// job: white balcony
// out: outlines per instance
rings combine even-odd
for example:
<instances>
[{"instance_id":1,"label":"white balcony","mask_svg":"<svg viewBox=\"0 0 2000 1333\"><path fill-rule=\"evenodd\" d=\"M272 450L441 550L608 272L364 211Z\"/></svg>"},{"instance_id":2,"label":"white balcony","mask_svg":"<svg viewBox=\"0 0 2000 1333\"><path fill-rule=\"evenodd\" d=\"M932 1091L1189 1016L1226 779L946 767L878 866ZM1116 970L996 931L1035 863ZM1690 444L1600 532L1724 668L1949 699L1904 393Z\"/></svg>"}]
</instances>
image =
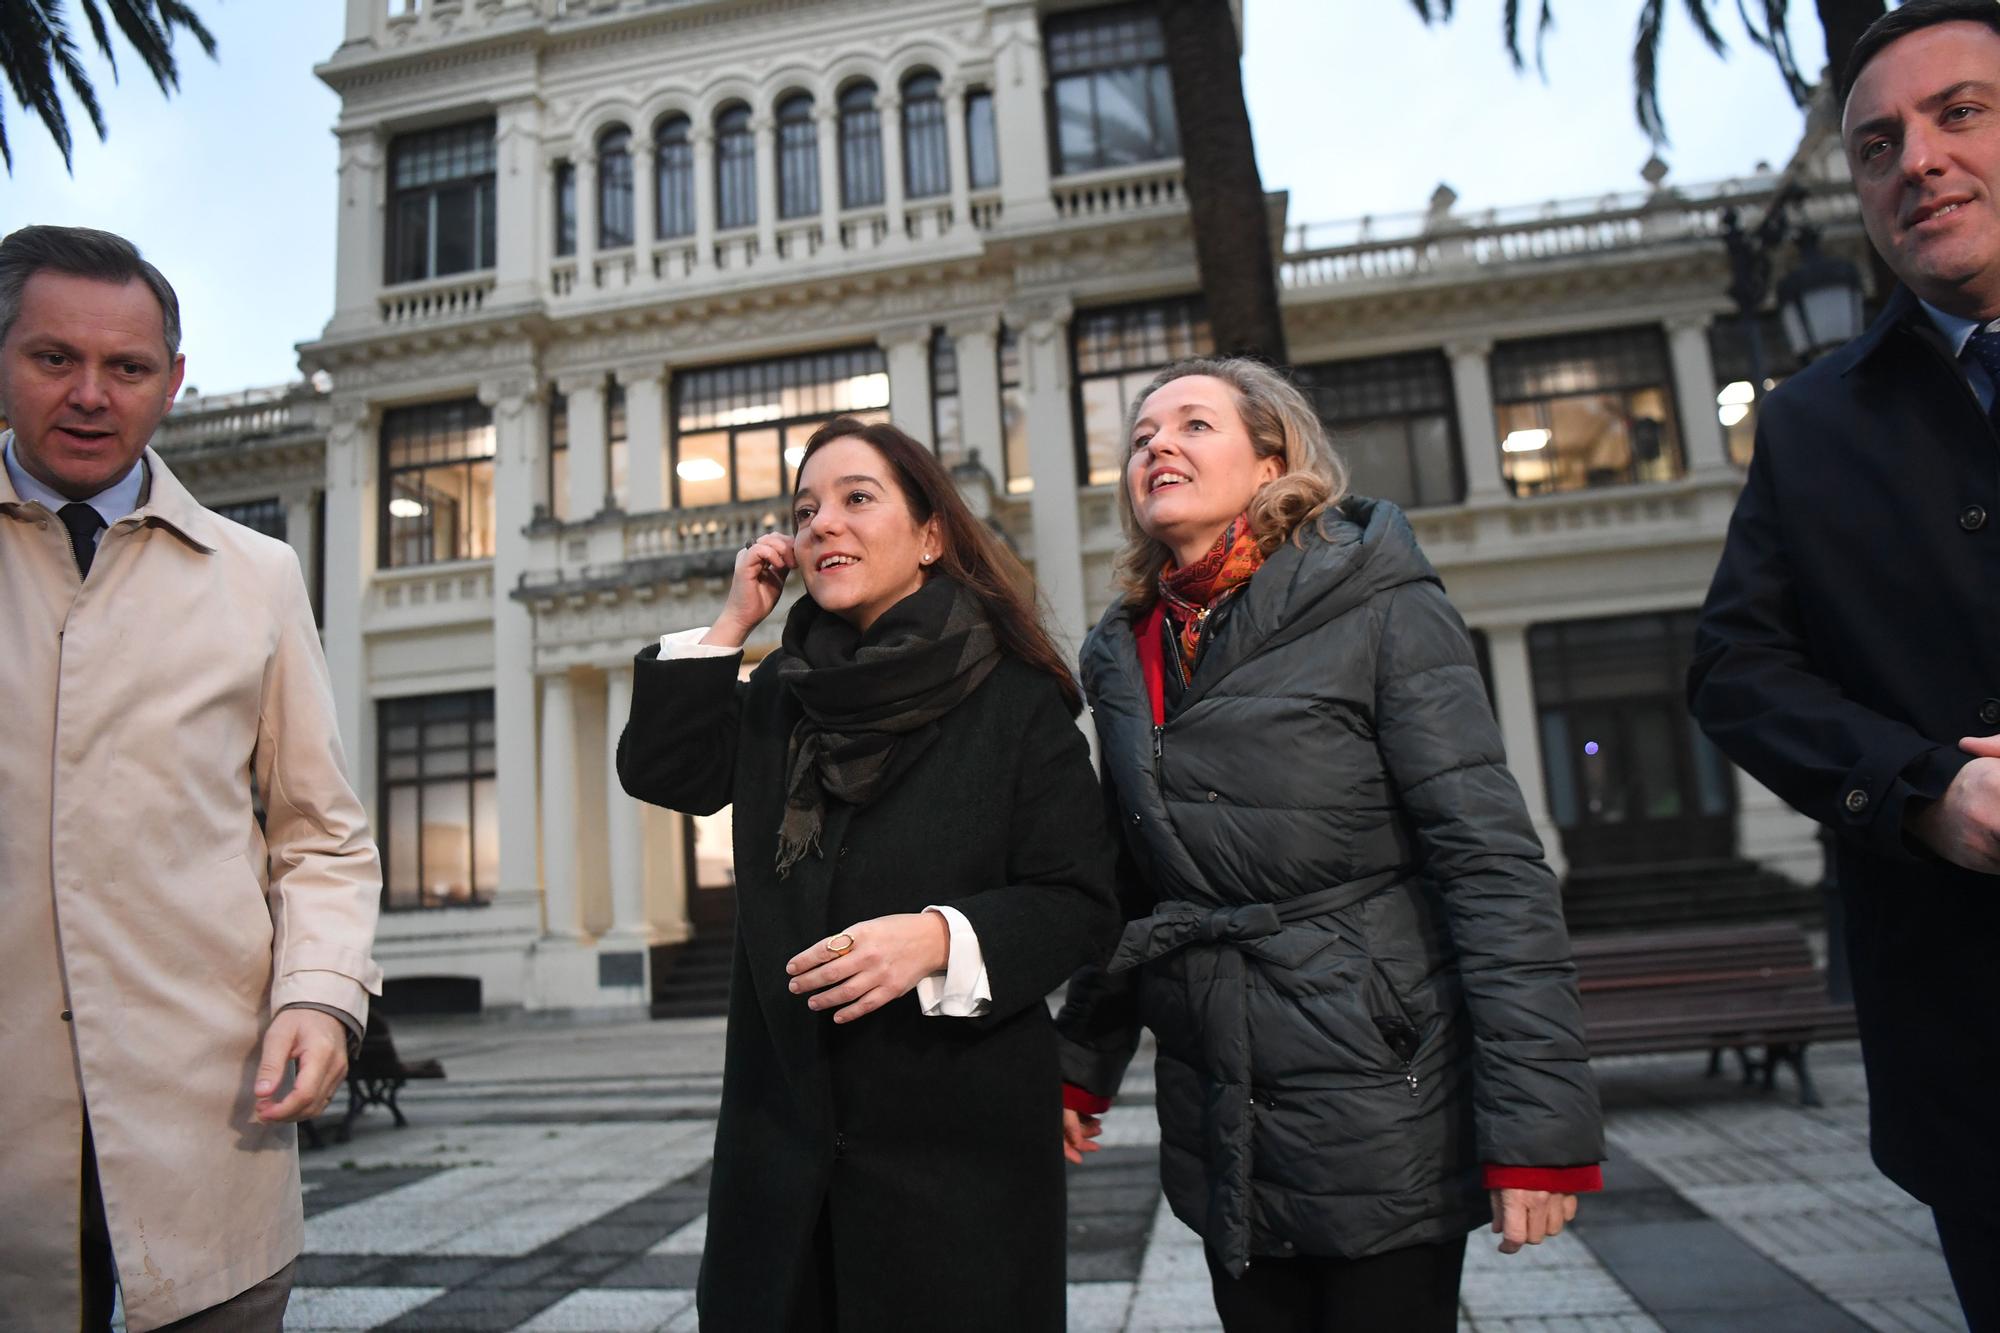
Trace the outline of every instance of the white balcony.
<instances>
[{"instance_id":1,"label":"white balcony","mask_svg":"<svg viewBox=\"0 0 2000 1333\"><path fill-rule=\"evenodd\" d=\"M372 578L364 606L363 627L367 633L443 626L490 620L493 612L494 579L490 560L466 560L433 565L378 570Z\"/></svg>"},{"instance_id":2,"label":"white balcony","mask_svg":"<svg viewBox=\"0 0 2000 1333\"><path fill-rule=\"evenodd\" d=\"M1065 221L1101 222L1184 212L1184 171L1179 158L1133 167L1124 167L1058 177L1051 188L1057 216Z\"/></svg>"},{"instance_id":3,"label":"white balcony","mask_svg":"<svg viewBox=\"0 0 2000 1333\"><path fill-rule=\"evenodd\" d=\"M447 277L398 284L384 288L378 298L382 324L389 329L413 328L464 319L479 314L495 285L495 274L491 269Z\"/></svg>"}]
</instances>

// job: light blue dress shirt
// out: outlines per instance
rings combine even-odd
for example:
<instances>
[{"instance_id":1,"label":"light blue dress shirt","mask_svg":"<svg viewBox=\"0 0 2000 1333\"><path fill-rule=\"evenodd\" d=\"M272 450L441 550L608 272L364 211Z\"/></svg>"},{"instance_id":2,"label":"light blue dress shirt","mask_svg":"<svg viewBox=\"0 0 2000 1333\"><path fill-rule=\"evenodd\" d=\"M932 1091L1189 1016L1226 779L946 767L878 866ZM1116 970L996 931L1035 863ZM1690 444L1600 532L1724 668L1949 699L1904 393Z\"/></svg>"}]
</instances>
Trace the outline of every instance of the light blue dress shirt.
<instances>
[{"instance_id":1,"label":"light blue dress shirt","mask_svg":"<svg viewBox=\"0 0 2000 1333\"><path fill-rule=\"evenodd\" d=\"M106 528L138 509L146 478L145 466L142 458L121 479L84 501L97 510L104 520ZM13 434L10 430L5 437L4 463L12 485L22 500L38 502L55 514L73 501L43 484L22 467L17 457ZM104 529L100 529L94 540L101 541Z\"/></svg>"},{"instance_id":2,"label":"light blue dress shirt","mask_svg":"<svg viewBox=\"0 0 2000 1333\"><path fill-rule=\"evenodd\" d=\"M1977 357L1968 358L1964 355L1969 337L1982 327L1981 322L1951 315L1926 302L1919 301L1922 307L1942 336L1963 369L1982 407L1991 413L1996 393L1996 385ZM1995 320L1985 326L1987 332L2000 332L2000 320Z\"/></svg>"}]
</instances>

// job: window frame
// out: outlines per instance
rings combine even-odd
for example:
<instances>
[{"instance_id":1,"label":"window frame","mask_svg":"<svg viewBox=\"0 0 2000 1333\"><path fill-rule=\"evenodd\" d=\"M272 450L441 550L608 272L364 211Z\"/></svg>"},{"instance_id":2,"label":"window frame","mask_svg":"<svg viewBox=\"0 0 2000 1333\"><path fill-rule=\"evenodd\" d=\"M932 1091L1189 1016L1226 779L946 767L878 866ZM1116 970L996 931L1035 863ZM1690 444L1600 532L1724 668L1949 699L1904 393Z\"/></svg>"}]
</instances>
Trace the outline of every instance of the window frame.
<instances>
[{"instance_id":1,"label":"window frame","mask_svg":"<svg viewBox=\"0 0 2000 1333\"><path fill-rule=\"evenodd\" d=\"M497 265L497 124L493 117L485 117L398 134L390 141L386 176L388 187L384 221L383 283L389 287L493 270ZM472 232L468 247L472 263L449 269L439 268L440 203L449 193L469 188ZM449 158L456 153L469 159L465 165L484 168L441 175L406 185L397 181L406 164L424 152ZM424 258L419 272L405 272L406 206L422 201ZM413 165L412 172L425 170Z\"/></svg>"},{"instance_id":2,"label":"window frame","mask_svg":"<svg viewBox=\"0 0 2000 1333\"><path fill-rule=\"evenodd\" d=\"M697 227L697 209L693 124L691 118L681 113L671 113L657 121L654 128L655 186L655 240L680 239L693 236Z\"/></svg>"},{"instance_id":3,"label":"window frame","mask_svg":"<svg viewBox=\"0 0 2000 1333\"><path fill-rule=\"evenodd\" d=\"M1163 33L1157 11L1149 3L1100 7L1049 15L1044 21L1043 44L1046 58L1049 149L1052 175L1058 177L1173 160L1181 155L1181 138L1173 101ZM1115 75L1128 75L1138 70L1145 94L1149 142L1141 155L1115 158L1107 151L1102 105L1104 82ZM1073 158L1064 145L1063 101L1065 87L1084 86L1089 104L1089 158Z\"/></svg>"},{"instance_id":4,"label":"window frame","mask_svg":"<svg viewBox=\"0 0 2000 1333\"><path fill-rule=\"evenodd\" d=\"M789 429L846 415L868 421L889 420L888 359L878 344L858 344L793 355L678 370L672 378L667 472L671 479L671 508L697 510L768 500L781 510L795 483L795 469L784 457ZM771 416L747 416L748 408L722 406L728 402L747 403L762 395L782 404L785 393L814 392L865 376L880 376L882 383L880 406L835 407ZM689 484L681 474L683 438L726 432L728 498L692 505L684 493ZM775 496L744 496L741 492L743 434L776 432L777 466L784 485ZM817 361L828 372L815 379L805 372ZM698 395L702 404L698 412L689 400ZM726 385L720 392L711 392L711 386Z\"/></svg>"},{"instance_id":5,"label":"window frame","mask_svg":"<svg viewBox=\"0 0 2000 1333\"><path fill-rule=\"evenodd\" d=\"M492 558L497 540L491 511L496 451L492 413L476 396L392 407L384 410L378 432L379 485L377 518L378 569L419 569L434 565ZM453 548L449 554L414 560L396 559L399 536L391 507L397 496L398 477L463 469L468 497L480 491L475 481L484 469L484 498L489 511L482 526L469 502L455 520ZM419 437L394 438L391 428L402 423L421 421L426 414L440 421L444 432L462 429L469 435L483 432L483 452L477 452L479 443L446 457L417 462L394 462L397 445L416 445ZM468 419L461 425L447 420L454 413L464 413ZM477 550L482 531L489 549Z\"/></svg>"},{"instance_id":6,"label":"window frame","mask_svg":"<svg viewBox=\"0 0 2000 1333\"><path fill-rule=\"evenodd\" d=\"M596 146L598 208L597 213L597 249L603 251L631 248L636 244L636 190L631 131L621 123L605 128L598 136Z\"/></svg>"},{"instance_id":7,"label":"window frame","mask_svg":"<svg viewBox=\"0 0 2000 1333\"><path fill-rule=\"evenodd\" d=\"M717 232L723 232L748 229L757 225L759 204L753 114L748 104L736 102L719 109L714 118L714 160L713 167Z\"/></svg>"},{"instance_id":8,"label":"window frame","mask_svg":"<svg viewBox=\"0 0 2000 1333\"><path fill-rule=\"evenodd\" d=\"M850 84L839 93L837 101L842 210L882 207L886 201L886 190L879 91L873 82L862 80ZM872 185L873 197L864 197L864 189Z\"/></svg>"},{"instance_id":9,"label":"window frame","mask_svg":"<svg viewBox=\"0 0 2000 1333\"><path fill-rule=\"evenodd\" d=\"M1136 391L1136 383L1150 378L1168 365L1188 357L1213 354L1213 337L1202 297L1196 293L1149 300L1092 307L1074 312L1069 325L1071 368L1071 398L1077 486L1120 485L1131 447L1122 438L1112 443L1119 461L1118 468L1093 469L1085 406L1088 383L1110 379L1135 382L1120 387ZM1115 337L1122 345L1116 366L1095 365L1086 370L1086 341L1089 325L1123 322ZM1162 359L1132 355L1134 338L1151 338L1153 334L1130 321L1157 311L1162 315ZM1112 474L1092 481L1093 471ZM1088 360L1099 359L1094 348ZM1119 430L1124 430L1121 410Z\"/></svg>"},{"instance_id":10,"label":"window frame","mask_svg":"<svg viewBox=\"0 0 2000 1333\"><path fill-rule=\"evenodd\" d=\"M479 784L493 783L492 810L496 841L498 818L497 767L494 690L484 689L376 700L379 851L383 874L380 905L384 912L414 912L490 906L500 887L496 845L492 883L482 886L480 878ZM468 894L465 900L432 900L424 877L425 805L427 789L463 781L466 821ZM393 791L413 788L416 792L415 824L417 881L415 903L395 901L395 870L400 836ZM429 773L432 750L425 740L429 728L460 725L467 727L465 744L436 746L445 753L460 749L466 757L462 770ZM407 749L392 745L391 737L397 728L414 725L417 730L417 745ZM418 768L415 777L389 776L394 761L414 756ZM477 761L480 750L492 750L492 762L483 766ZM480 741L481 723L489 729L486 741ZM463 711L447 711L453 704L464 704Z\"/></svg>"},{"instance_id":11,"label":"window frame","mask_svg":"<svg viewBox=\"0 0 2000 1333\"><path fill-rule=\"evenodd\" d=\"M948 123L942 79L934 72L924 68L906 75L900 86L899 126L903 147L904 198L911 201L949 196L951 180Z\"/></svg>"},{"instance_id":12,"label":"window frame","mask_svg":"<svg viewBox=\"0 0 2000 1333\"><path fill-rule=\"evenodd\" d=\"M1348 465L1352 482L1354 457L1342 447L1343 435L1387 423L1400 424L1407 472L1419 489L1413 497L1381 496L1408 510L1461 504L1466 492L1465 463L1450 361L1440 349L1418 350L1305 364L1293 368L1294 381L1314 408L1334 448ZM1443 478L1444 498L1428 499L1413 425L1436 418L1444 422L1450 474ZM1378 405L1343 407L1334 398L1351 390L1347 384L1323 382L1322 378L1359 381L1357 396L1381 399ZM1415 389L1397 401L1390 389ZM1379 495L1378 491L1363 487L1363 494Z\"/></svg>"},{"instance_id":13,"label":"window frame","mask_svg":"<svg viewBox=\"0 0 2000 1333\"><path fill-rule=\"evenodd\" d=\"M1619 486L1659 484L1681 479L1687 474L1686 445L1674 372L1664 331L1658 324L1642 324L1506 340L1495 345L1489 361L1496 443L1503 480L1516 498L1577 493ZM1546 488L1525 489L1509 472L1504 443L1511 432L1502 424L1507 409L1539 405L1536 419L1554 431L1553 405L1592 398L1616 398L1624 427L1627 458L1620 477L1591 482L1590 474L1611 469L1585 467L1582 485L1549 484ZM1641 459L1636 422L1635 398L1646 393L1657 393L1662 414L1656 460ZM1551 477L1568 460L1553 435L1547 443ZM1671 463L1659 477L1640 476L1642 465L1671 457ZM1528 382L1536 377L1552 382L1536 393Z\"/></svg>"}]
</instances>

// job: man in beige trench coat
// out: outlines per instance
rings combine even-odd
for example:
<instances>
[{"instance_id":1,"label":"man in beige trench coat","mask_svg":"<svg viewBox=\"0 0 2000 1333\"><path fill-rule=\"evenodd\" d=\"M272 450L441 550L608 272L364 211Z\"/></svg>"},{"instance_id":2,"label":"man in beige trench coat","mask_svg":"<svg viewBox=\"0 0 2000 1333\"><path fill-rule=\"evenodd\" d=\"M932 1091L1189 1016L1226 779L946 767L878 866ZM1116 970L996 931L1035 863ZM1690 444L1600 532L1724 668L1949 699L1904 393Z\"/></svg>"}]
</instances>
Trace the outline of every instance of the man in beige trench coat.
<instances>
[{"instance_id":1,"label":"man in beige trench coat","mask_svg":"<svg viewBox=\"0 0 2000 1333\"><path fill-rule=\"evenodd\" d=\"M0 437L0 919L0 1330L57 1333L108 1328L114 1269L128 1330L277 1330L304 1235L294 1122L318 1113L339 1086L381 975L369 956L381 891L378 856L345 773L326 671L300 569L290 547L203 510L147 445L182 382L178 308L170 285L122 238L80 229L31 226L0 240L0 408L12 429Z\"/></svg>"}]
</instances>

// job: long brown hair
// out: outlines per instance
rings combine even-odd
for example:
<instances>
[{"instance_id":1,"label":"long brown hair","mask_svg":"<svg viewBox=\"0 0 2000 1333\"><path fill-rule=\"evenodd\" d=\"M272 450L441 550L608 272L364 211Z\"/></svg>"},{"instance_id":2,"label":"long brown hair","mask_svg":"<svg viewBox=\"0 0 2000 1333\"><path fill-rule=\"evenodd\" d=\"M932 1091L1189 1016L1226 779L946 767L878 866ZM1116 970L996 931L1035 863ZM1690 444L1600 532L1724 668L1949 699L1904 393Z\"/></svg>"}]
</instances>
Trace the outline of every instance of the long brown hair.
<instances>
[{"instance_id":1,"label":"long brown hair","mask_svg":"<svg viewBox=\"0 0 2000 1333\"><path fill-rule=\"evenodd\" d=\"M1083 707L1079 687L1037 612L1034 579L1016 555L985 525L972 514L940 462L930 450L893 425L840 416L819 429L809 438L794 473L799 472L817 449L836 440L851 438L868 443L884 456L918 527L937 518L943 547L936 563L925 570L946 573L978 598L992 622L1002 650L1055 678L1073 716Z\"/></svg>"},{"instance_id":2,"label":"long brown hair","mask_svg":"<svg viewBox=\"0 0 2000 1333\"><path fill-rule=\"evenodd\" d=\"M1235 405L1257 457L1279 458L1283 473L1254 492L1247 509L1251 530L1266 556L1347 496L1347 468L1328 440L1318 416L1301 392L1281 373L1251 358L1187 358L1162 370L1132 401L1125 419L1127 448L1143 405L1153 393L1176 379L1200 375L1220 380L1234 391ZM1126 605L1139 610L1150 606L1158 597L1158 577L1173 553L1140 528L1132 497L1129 475L1121 475L1118 492L1125 543L1114 559L1114 577Z\"/></svg>"}]
</instances>

